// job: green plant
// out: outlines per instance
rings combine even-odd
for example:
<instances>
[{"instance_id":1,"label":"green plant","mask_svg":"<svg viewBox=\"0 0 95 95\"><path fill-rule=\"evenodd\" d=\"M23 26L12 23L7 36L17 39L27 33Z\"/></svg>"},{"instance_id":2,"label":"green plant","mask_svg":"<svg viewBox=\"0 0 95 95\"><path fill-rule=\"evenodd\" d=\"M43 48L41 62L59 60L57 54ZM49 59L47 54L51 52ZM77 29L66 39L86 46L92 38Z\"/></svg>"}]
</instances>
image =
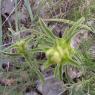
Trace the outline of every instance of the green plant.
<instances>
[{"instance_id":1,"label":"green plant","mask_svg":"<svg viewBox=\"0 0 95 95\"><path fill-rule=\"evenodd\" d=\"M63 37L61 38L56 37L53 33L50 28L47 27L47 26L42 19L39 19L38 24L39 28L37 28L41 31L37 32L36 30L32 30L38 33L36 34L37 38L37 47L36 47L32 49L28 47L29 41L30 43L33 39L32 36L29 36L24 39L22 39L4 50L5 51L0 51L4 54L6 54L10 56L21 56L25 58L25 64L27 64L28 65L30 69L29 68L30 72L32 69L38 76L42 81L44 81L42 73L39 71L39 67L36 63L35 59L33 55L38 52L45 52L47 59L45 63L44 64L45 68L47 68L52 65L55 65L55 68L54 73L56 77L62 80L64 80L64 78L62 74L65 70L67 66L71 66L75 67L79 69L83 72L82 74L85 75L86 73L84 72L86 69L87 74L89 69L92 73L92 66L94 69L94 64L93 64L92 59L88 59L91 58L84 55L86 54L82 51L73 47L72 48L71 41L74 36L79 30L81 27L82 29L86 27L87 28L85 29L92 30L87 26L82 23L86 20L85 19L83 16L82 18L78 20L78 21L73 23L71 28L65 31ZM87 93L87 91L89 91L84 89L89 86L89 83L93 82L94 78L93 76L88 76L89 74L88 73L87 76L81 78L83 79L76 83L72 82L74 80L68 79L67 85L68 85L67 87L70 92L70 95L75 95L77 92L78 90L79 95L81 94ZM12 50L10 49L15 48L16 49L16 53L10 53L6 51ZM87 46L87 44L85 45L83 44L84 45L83 47ZM65 73L67 74L66 71ZM83 27L84 25L85 27ZM82 43L81 45L82 47ZM88 46L90 46L89 44ZM91 63L92 65L90 65ZM67 80L67 77L66 78Z\"/></svg>"},{"instance_id":2,"label":"green plant","mask_svg":"<svg viewBox=\"0 0 95 95\"><path fill-rule=\"evenodd\" d=\"M78 20L78 21L74 23L70 29L66 30L62 38L59 38L55 36L52 32L46 25L43 21L42 19L39 19L40 28L43 34L41 34L42 36L39 42L38 48L33 50L40 50L46 53L47 61L48 62L44 63L45 68L47 68L52 65L55 65L55 70L54 72L56 77L62 80L64 79L62 73L67 67L71 66L75 67L81 71L82 73L82 79L79 79L79 82L78 80L76 84L72 79L68 79L70 77L66 77L67 79L68 80L67 85L68 85L67 88L69 88L70 94L71 95L76 95L76 92L79 95L84 95L84 93L95 93L92 91L93 92L88 92L94 87L91 87L90 83L91 83L95 80L94 75L92 75L93 70L95 65L94 66L94 62L88 52L91 45L91 41L92 42L94 41L89 39L85 41L87 42L83 42L83 46L82 43L80 46L83 48L73 48L71 44L71 41L74 36L79 30L79 29L83 27L83 23L85 20L85 19L83 16L82 18ZM92 30L89 28L85 28L90 30ZM88 88L88 89L85 88L89 87ZM87 46L87 51L86 49ZM68 75L66 72L65 73ZM87 27L86 25L85 27Z\"/></svg>"},{"instance_id":3,"label":"green plant","mask_svg":"<svg viewBox=\"0 0 95 95\"><path fill-rule=\"evenodd\" d=\"M77 30L78 30L85 19L83 18L80 19L80 20L75 23L74 24L69 30L65 31L63 38L59 38L55 37L51 30L49 29L43 21L42 19L39 20L40 26L44 36L45 36L46 40L44 40L44 37L41 39L45 41L46 41L47 39L48 43L45 47L48 47L46 48L42 47L44 48L42 48L45 53L46 51L46 55L48 59L47 64L45 64L46 67L54 63L58 65L55 67L59 68L60 67L62 69L62 66L69 63L69 64L78 65L80 65L76 62L74 62L76 61L72 59L74 55L76 52L76 51L71 45L71 41L72 37L76 34ZM58 73L59 71L61 72L57 75L61 75L62 77L62 71L63 70L56 69L59 70ZM50 48L49 45L49 44L51 44ZM50 41L51 39L51 43ZM54 71L56 72L58 71L56 71Z\"/></svg>"},{"instance_id":4,"label":"green plant","mask_svg":"<svg viewBox=\"0 0 95 95\"><path fill-rule=\"evenodd\" d=\"M5 69L5 71L3 71L3 75L1 74L3 78L4 76L5 81L6 79L8 80L13 79L14 81L15 82L11 85L6 85L5 83L5 87L4 85L0 86L2 89L2 87L6 88L0 92L3 93L5 93L7 90L7 94L10 95L10 94L12 95L13 92L16 93L18 92L18 94L23 95L28 87L28 86L32 86L33 89L35 87L35 83L38 79L41 80L42 85L44 82L44 78L42 74L39 69L39 64L37 64L37 60L36 62L34 55L33 57L34 53L32 51L31 53L31 48L29 48L29 43L31 40L32 38L33 40L32 35L30 38L30 36L26 38L16 42L16 43L7 48L2 51L1 52L5 55L11 60L12 66L11 70L8 70L7 73ZM23 62L18 60L18 58L23 58L26 60ZM13 48L15 51L15 53L12 53ZM13 87L11 90L12 85ZM1 70L2 72L2 69L0 69ZM19 69L16 69L17 68Z\"/></svg>"},{"instance_id":5,"label":"green plant","mask_svg":"<svg viewBox=\"0 0 95 95\"><path fill-rule=\"evenodd\" d=\"M25 58L26 63L28 64L32 71L33 70L38 76L40 80L41 78L41 80L43 84L44 80L43 76L39 70L39 68L36 63L32 62L31 57L32 56L30 50L28 50L28 43L31 39L31 37L27 37L29 38L23 39L21 40L12 45L11 48L15 48L17 52L18 53L15 53L11 54L13 53L2 52L4 53L11 56L13 55L16 56L18 55L19 57L19 55Z\"/></svg>"},{"instance_id":6,"label":"green plant","mask_svg":"<svg viewBox=\"0 0 95 95\"><path fill-rule=\"evenodd\" d=\"M68 8L67 8L66 12L67 10L66 14L66 18L70 20L76 21L82 16L83 16L87 19L93 17L94 16L95 6L93 5L95 1L95 0L78 0L80 1L76 0L69 0L67 3Z\"/></svg>"},{"instance_id":7,"label":"green plant","mask_svg":"<svg viewBox=\"0 0 95 95\"><path fill-rule=\"evenodd\" d=\"M31 22L33 22L34 18L32 10L30 4L29 0L24 0L25 4L25 6L26 6L30 16Z\"/></svg>"},{"instance_id":8,"label":"green plant","mask_svg":"<svg viewBox=\"0 0 95 95\"><path fill-rule=\"evenodd\" d=\"M92 56L89 51L91 45L93 45L93 40L88 40L81 43L79 48L78 49L73 47L71 42L72 38L78 33L80 29L85 29L93 32L91 28L84 24L85 20L85 18L84 17L80 18L82 16L88 17L90 13L91 16L91 8L93 9L92 11L94 11L94 5L90 7L88 7L86 12L82 11L83 13L80 12L79 7L81 7L83 2L83 0L77 1L80 3L76 3L75 1L76 6L70 10L70 14L66 14L67 18L77 20L79 17L80 19L79 20L75 22L70 20L64 19L54 19L54 17L50 19L43 19L39 18L40 14L40 10L46 3L50 4L49 7L52 8L52 11L56 12L56 8L57 10L59 6L60 8L60 2L63 2L63 0L59 0L56 4L52 4L55 3L51 0L48 1L44 0L40 0L37 10L36 15L33 14L33 11L30 5L29 0L24 0L24 3L28 11L30 16L31 22L34 22L32 28L33 29L27 29L23 31L31 30L35 32L35 36L33 39L33 33L31 36L25 37L23 38L25 39L17 39L16 43L12 43L12 45L2 51L1 49L0 52L6 55L10 56L11 61L14 60L15 65L19 67L20 69L21 70L15 70L7 72L7 77L5 77L6 76L6 72L3 73L5 78L9 78L13 76L16 81L21 82L19 85L17 84L14 86L13 84L13 88L12 90L10 86L6 86L5 84L4 90L4 94L8 89L9 93L6 94L13 95L15 89L17 90L22 87L22 92L20 91L22 93L17 93L17 91L16 90L16 94L21 95L25 88L24 86L32 85L33 86L35 85L35 81L40 79L42 82L43 83L44 82L44 78L42 73L40 72L39 68L40 68L38 60L35 58L35 54L39 52L43 52L46 54L46 58L48 58L43 61L43 59L40 64L44 63L43 64L45 68L46 69L53 65L56 68L51 68L55 70L54 71L55 77L59 79L64 81L65 78L66 80L67 84L64 84L69 92L70 95L83 95L87 94L95 95L95 87L94 83L95 79L94 74L95 76L95 69L94 71L95 66L94 62L95 62L94 58ZM71 26L69 29L65 31L63 36L61 37L63 38L59 38L55 36L50 28L48 27L47 26L44 21L48 22L65 23L70 25ZM70 67L75 68L76 68L83 73L81 75L77 80L77 82L76 82L68 76L68 72L67 71ZM17 32L19 32L20 35L19 29L21 32L22 30L18 28L20 28L18 18L17 11L18 13L17 6L17 0L15 2L16 9L15 7L16 20L15 18L16 33ZM22 57L25 58L24 64L20 64L20 66L19 66L19 62L15 62L18 60L14 58L16 57L18 58ZM26 76L27 74L27 77L25 81L19 74L21 73L22 75L24 71ZM32 44L36 44L34 48L31 48L28 46ZM10 28L9 29L14 35L14 30ZM14 50L15 48L15 53L11 53L13 48ZM63 72L65 72L65 77L63 77ZM50 11L53 17L53 12ZM33 40L37 39L36 40L36 41ZM57 7L55 6L58 5ZM37 76L34 75L36 74Z\"/></svg>"}]
</instances>

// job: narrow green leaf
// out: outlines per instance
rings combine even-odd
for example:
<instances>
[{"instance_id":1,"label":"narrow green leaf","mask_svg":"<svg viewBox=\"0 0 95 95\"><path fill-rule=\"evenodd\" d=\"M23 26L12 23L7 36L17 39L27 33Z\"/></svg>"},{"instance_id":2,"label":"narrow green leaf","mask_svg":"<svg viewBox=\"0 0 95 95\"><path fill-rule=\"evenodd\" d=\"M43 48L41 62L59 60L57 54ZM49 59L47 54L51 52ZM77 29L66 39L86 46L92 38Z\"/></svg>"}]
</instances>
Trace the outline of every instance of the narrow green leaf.
<instances>
[{"instance_id":1,"label":"narrow green leaf","mask_svg":"<svg viewBox=\"0 0 95 95\"><path fill-rule=\"evenodd\" d=\"M85 18L83 17L81 18L76 22L74 24L69 30L65 31L67 33L64 34L64 38L67 38L65 39L70 40L75 34L78 30L78 27L79 29L81 25L85 20Z\"/></svg>"},{"instance_id":2,"label":"narrow green leaf","mask_svg":"<svg viewBox=\"0 0 95 95\"><path fill-rule=\"evenodd\" d=\"M75 22L70 20L64 19L43 19L44 21L49 22L53 22L64 23L72 25L74 25ZM86 29L90 31L92 31L92 29L88 26L83 24L82 23L80 27Z\"/></svg>"},{"instance_id":3,"label":"narrow green leaf","mask_svg":"<svg viewBox=\"0 0 95 95\"><path fill-rule=\"evenodd\" d=\"M63 73L62 75L63 69L63 65L61 64L57 64L56 68L55 66L54 74L57 79L62 80L63 80Z\"/></svg>"},{"instance_id":4,"label":"narrow green leaf","mask_svg":"<svg viewBox=\"0 0 95 95\"><path fill-rule=\"evenodd\" d=\"M29 0L24 0L25 4L26 7L28 11L30 16L31 21L32 23L34 19L32 10L30 4Z\"/></svg>"},{"instance_id":5,"label":"narrow green leaf","mask_svg":"<svg viewBox=\"0 0 95 95\"><path fill-rule=\"evenodd\" d=\"M46 69L51 66L51 63L47 60L44 64L44 68Z\"/></svg>"},{"instance_id":6,"label":"narrow green leaf","mask_svg":"<svg viewBox=\"0 0 95 95\"><path fill-rule=\"evenodd\" d=\"M50 39L55 39L56 38L52 32L47 26L41 18L39 19L39 23L43 33L50 37L52 38Z\"/></svg>"}]
</instances>

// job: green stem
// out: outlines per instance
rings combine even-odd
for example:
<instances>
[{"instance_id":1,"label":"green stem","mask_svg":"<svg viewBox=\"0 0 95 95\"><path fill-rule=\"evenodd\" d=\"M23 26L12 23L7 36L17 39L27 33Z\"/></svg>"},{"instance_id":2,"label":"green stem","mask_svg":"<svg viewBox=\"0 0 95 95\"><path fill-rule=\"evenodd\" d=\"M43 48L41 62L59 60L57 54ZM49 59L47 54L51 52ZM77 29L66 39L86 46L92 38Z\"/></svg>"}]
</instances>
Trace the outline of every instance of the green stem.
<instances>
[{"instance_id":1,"label":"green stem","mask_svg":"<svg viewBox=\"0 0 95 95\"><path fill-rule=\"evenodd\" d=\"M49 22L57 22L64 23L72 25L76 22L64 19L44 19L44 21ZM81 23L81 28L82 28L92 31L92 29L86 25L82 24Z\"/></svg>"},{"instance_id":2,"label":"green stem","mask_svg":"<svg viewBox=\"0 0 95 95\"><path fill-rule=\"evenodd\" d=\"M70 64L78 68L80 68L81 67L79 63L71 58L68 59Z\"/></svg>"},{"instance_id":3,"label":"green stem","mask_svg":"<svg viewBox=\"0 0 95 95\"><path fill-rule=\"evenodd\" d=\"M36 64L31 62L31 60L26 51L24 54L24 56L26 60L26 61L30 67L32 71L33 69L34 71L38 76L43 84L44 81L44 78L42 74L39 70L38 66L36 66Z\"/></svg>"},{"instance_id":4,"label":"green stem","mask_svg":"<svg viewBox=\"0 0 95 95\"><path fill-rule=\"evenodd\" d=\"M32 23L34 20L33 13L31 8L29 0L24 0L25 4L26 7L29 13L31 21Z\"/></svg>"}]
</instances>

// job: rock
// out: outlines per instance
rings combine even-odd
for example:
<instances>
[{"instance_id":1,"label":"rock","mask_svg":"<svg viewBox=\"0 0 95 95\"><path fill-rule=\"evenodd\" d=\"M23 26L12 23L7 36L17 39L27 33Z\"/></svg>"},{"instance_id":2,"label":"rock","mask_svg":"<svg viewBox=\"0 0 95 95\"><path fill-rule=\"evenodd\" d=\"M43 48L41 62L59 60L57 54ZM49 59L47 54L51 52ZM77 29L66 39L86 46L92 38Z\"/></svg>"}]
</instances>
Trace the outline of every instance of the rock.
<instances>
[{"instance_id":1,"label":"rock","mask_svg":"<svg viewBox=\"0 0 95 95\"><path fill-rule=\"evenodd\" d=\"M2 3L2 7L1 14L7 19L8 16L8 20L6 20L7 23L7 21L11 22L15 21L15 12L14 14L15 10L15 0L3 0ZM18 3L17 11L18 13L18 20L22 22L20 23L24 23L25 24L29 16L29 15L26 8L25 7L23 3L23 0L19 0Z\"/></svg>"},{"instance_id":2,"label":"rock","mask_svg":"<svg viewBox=\"0 0 95 95\"><path fill-rule=\"evenodd\" d=\"M67 70L67 73L70 79L78 78L81 77L83 72L78 70L77 68L71 67Z\"/></svg>"},{"instance_id":3,"label":"rock","mask_svg":"<svg viewBox=\"0 0 95 95\"><path fill-rule=\"evenodd\" d=\"M52 26L52 29L55 35L58 37L62 38L63 35L65 30L69 29L69 25L64 24L60 25L62 24L56 24Z\"/></svg>"},{"instance_id":4,"label":"rock","mask_svg":"<svg viewBox=\"0 0 95 95\"><path fill-rule=\"evenodd\" d=\"M63 82L56 79L54 79L56 78L52 75L48 77L44 80L46 81L45 84L42 85L41 82L38 86L38 88L42 93L44 95L57 95L62 92L63 92Z\"/></svg>"},{"instance_id":5,"label":"rock","mask_svg":"<svg viewBox=\"0 0 95 95\"><path fill-rule=\"evenodd\" d=\"M28 93L25 95L38 95L38 94L32 91L30 92L32 93Z\"/></svg>"},{"instance_id":6,"label":"rock","mask_svg":"<svg viewBox=\"0 0 95 95\"><path fill-rule=\"evenodd\" d=\"M2 11L1 9L2 14L6 14L5 13L9 14L13 11L15 3L14 0L3 0L2 5Z\"/></svg>"},{"instance_id":7,"label":"rock","mask_svg":"<svg viewBox=\"0 0 95 95\"><path fill-rule=\"evenodd\" d=\"M71 41L71 46L74 48L78 48L81 42L85 40L87 40L88 36L89 36L87 30L82 30L84 29L80 30L77 34L76 32L76 36L75 34Z\"/></svg>"}]
</instances>

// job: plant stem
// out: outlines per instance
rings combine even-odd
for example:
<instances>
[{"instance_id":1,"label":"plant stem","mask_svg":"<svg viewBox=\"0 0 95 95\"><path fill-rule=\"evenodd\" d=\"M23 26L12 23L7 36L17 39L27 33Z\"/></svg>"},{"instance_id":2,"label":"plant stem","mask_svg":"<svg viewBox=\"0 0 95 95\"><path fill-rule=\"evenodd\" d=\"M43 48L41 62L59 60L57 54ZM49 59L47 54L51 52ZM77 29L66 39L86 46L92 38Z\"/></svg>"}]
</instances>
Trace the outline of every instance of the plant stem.
<instances>
[{"instance_id":1,"label":"plant stem","mask_svg":"<svg viewBox=\"0 0 95 95\"><path fill-rule=\"evenodd\" d=\"M26 61L30 67L31 69L32 70L37 74L43 84L44 80L44 78L42 74L39 70L38 66L35 65L35 63L31 63L31 61L30 57L29 57L27 52L25 52L24 55Z\"/></svg>"},{"instance_id":2,"label":"plant stem","mask_svg":"<svg viewBox=\"0 0 95 95\"><path fill-rule=\"evenodd\" d=\"M29 0L24 0L25 4L26 7L29 13L32 24L33 23L34 17L33 18L33 13L31 8Z\"/></svg>"},{"instance_id":3,"label":"plant stem","mask_svg":"<svg viewBox=\"0 0 95 95\"><path fill-rule=\"evenodd\" d=\"M59 22L68 24L72 25L76 22L68 20L64 19L44 19L44 21L49 22ZM81 24L81 28L84 28L91 31L91 28L86 25Z\"/></svg>"}]
</instances>

